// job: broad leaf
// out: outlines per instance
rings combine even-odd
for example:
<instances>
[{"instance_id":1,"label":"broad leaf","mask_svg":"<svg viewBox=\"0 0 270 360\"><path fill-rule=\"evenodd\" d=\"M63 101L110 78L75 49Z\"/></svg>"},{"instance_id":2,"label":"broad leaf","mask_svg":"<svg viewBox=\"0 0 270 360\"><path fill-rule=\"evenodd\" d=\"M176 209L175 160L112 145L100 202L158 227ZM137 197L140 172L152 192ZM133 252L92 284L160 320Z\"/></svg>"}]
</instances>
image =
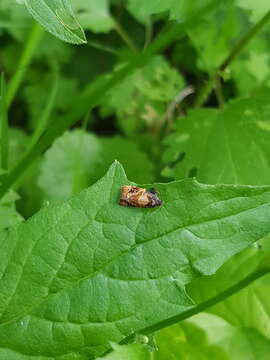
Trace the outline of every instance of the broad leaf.
<instances>
[{"instance_id":1,"label":"broad leaf","mask_svg":"<svg viewBox=\"0 0 270 360\"><path fill-rule=\"evenodd\" d=\"M115 345L114 343L113 348L113 352L108 355L98 359L99 360L103 359L106 360L152 360L152 358L150 353L147 349L147 348L142 345L138 344L132 344L123 346Z\"/></svg>"},{"instance_id":2,"label":"broad leaf","mask_svg":"<svg viewBox=\"0 0 270 360\"><path fill-rule=\"evenodd\" d=\"M184 88L184 80L181 74L175 69L161 56L153 56L143 68L134 71L123 81L112 89L107 97L104 97L102 104L103 113L107 114L113 111L117 116L120 127L126 134L131 135L146 128L150 128L153 132L164 124L164 114L168 105Z\"/></svg>"},{"instance_id":3,"label":"broad leaf","mask_svg":"<svg viewBox=\"0 0 270 360\"><path fill-rule=\"evenodd\" d=\"M198 62L198 67L209 72L216 70L228 55L233 45L233 41L235 42L242 34L246 29L241 26L241 12L234 6L232 6L228 1L223 4L221 3L215 12L209 14L206 18L201 20L202 24L198 27L191 28L187 33L200 56Z\"/></svg>"},{"instance_id":4,"label":"broad leaf","mask_svg":"<svg viewBox=\"0 0 270 360\"><path fill-rule=\"evenodd\" d=\"M164 162L171 162L171 166L163 171L164 175L173 177L177 179L190 175L190 170L195 174L199 181L210 183L229 183L258 185L267 183L270 176L270 133L269 110L269 91L261 91L256 96L236 100L228 104L223 112L209 109L192 110L187 117L179 119L176 124L174 133L165 140L168 148L164 155ZM182 153L186 153L183 161L177 161Z\"/></svg>"},{"instance_id":5,"label":"broad leaf","mask_svg":"<svg viewBox=\"0 0 270 360\"><path fill-rule=\"evenodd\" d=\"M268 0L261 0L256 3L252 0L234 0L236 4L237 5L241 8L245 10L249 13L251 14L251 19L255 22L261 19L270 9L270 5Z\"/></svg>"},{"instance_id":6,"label":"broad leaf","mask_svg":"<svg viewBox=\"0 0 270 360\"><path fill-rule=\"evenodd\" d=\"M114 22L109 10L110 0L72 0L72 3L74 10L77 14L78 20L84 29L91 30L98 33L103 32L108 32L114 28Z\"/></svg>"},{"instance_id":7,"label":"broad leaf","mask_svg":"<svg viewBox=\"0 0 270 360\"><path fill-rule=\"evenodd\" d=\"M207 311L222 318L232 326L248 330L252 328L262 336L268 339L270 345L270 337L269 333L270 321L269 291L270 285L270 274L253 283L247 288L240 291L216 305L208 309ZM216 274L210 277L203 277L196 280L188 286L188 292L196 302L202 302L216 295L222 291L235 284L265 264L269 264L269 258L270 254L269 249L265 248L269 242L269 235L265 240L265 246L248 249L241 253L236 255L220 268ZM239 304L241 304L241 312L239 312Z\"/></svg>"},{"instance_id":8,"label":"broad leaf","mask_svg":"<svg viewBox=\"0 0 270 360\"><path fill-rule=\"evenodd\" d=\"M157 333L156 339L158 350L153 355L153 360L177 360L181 359L198 360L206 360L210 359L215 360L229 360L229 358L221 347L214 344L210 344L205 331L201 328L192 323L184 322L185 323L178 324L162 330Z\"/></svg>"},{"instance_id":9,"label":"broad leaf","mask_svg":"<svg viewBox=\"0 0 270 360\"><path fill-rule=\"evenodd\" d=\"M246 327L237 326L233 326L217 316L202 313L191 319L188 323L196 325L200 330L204 332L210 344L217 346L223 350L230 360L236 360L257 359L268 360L270 349L270 341L254 329Z\"/></svg>"},{"instance_id":10,"label":"broad leaf","mask_svg":"<svg viewBox=\"0 0 270 360\"><path fill-rule=\"evenodd\" d=\"M15 229L0 235L1 258L0 267L0 356L12 359L24 359L26 355L49 359L87 360L101 355L109 346L109 341L118 342L126 336L180 313L192 305L185 292L185 285L198 276L212 274L229 258L270 231L270 187L225 186L202 185L191 179L165 184L154 185L164 203L162 207L151 209L122 208L118 203L120 186L130 184L121 166L116 162L104 177L90 188L63 204L47 206L32 218Z\"/></svg>"},{"instance_id":11,"label":"broad leaf","mask_svg":"<svg viewBox=\"0 0 270 360\"><path fill-rule=\"evenodd\" d=\"M52 34L67 42L77 44L81 44L86 43L85 35L79 23L74 15L70 2L70 0L62 0L58 1L52 0L25 0L26 7L34 18Z\"/></svg>"},{"instance_id":12,"label":"broad leaf","mask_svg":"<svg viewBox=\"0 0 270 360\"><path fill-rule=\"evenodd\" d=\"M193 0L192 2L183 0L166 0L168 1L160 0L129 0L129 7L130 11L134 12L138 18L144 19L147 16L158 13L168 11L170 16L170 19L183 21L192 16L205 7L210 4L211 4L211 0Z\"/></svg>"},{"instance_id":13,"label":"broad leaf","mask_svg":"<svg viewBox=\"0 0 270 360\"><path fill-rule=\"evenodd\" d=\"M39 177L39 184L47 199L63 200L78 192L96 181L105 174L111 163L116 159L120 161L125 167L128 176L138 182L151 182L153 179L153 165L150 160L143 151L141 151L136 143L125 139L121 137L114 137L106 138L98 137L80 130L75 130L66 133L61 137L57 139L53 145L47 152L41 166L41 173Z\"/></svg>"}]
</instances>

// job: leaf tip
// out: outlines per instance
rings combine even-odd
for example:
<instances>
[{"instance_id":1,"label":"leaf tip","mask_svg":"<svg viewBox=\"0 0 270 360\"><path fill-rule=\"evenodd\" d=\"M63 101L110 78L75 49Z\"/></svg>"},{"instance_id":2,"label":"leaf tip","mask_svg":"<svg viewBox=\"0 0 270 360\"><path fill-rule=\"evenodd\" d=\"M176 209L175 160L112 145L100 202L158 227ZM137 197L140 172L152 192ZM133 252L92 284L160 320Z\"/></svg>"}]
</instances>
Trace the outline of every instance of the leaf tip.
<instances>
[{"instance_id":1,"label":"leaf tip","mask_svg":"<svg viewBox=\"0 0 270 360\"><path fill-rule=\"evenodd\" d=\"M114 161L111 165L107 173L110 176L121 175L119 176L123 175L126 177L125 171L122 165L118 160L114 160Z\"/></svg>"}]
</instances>

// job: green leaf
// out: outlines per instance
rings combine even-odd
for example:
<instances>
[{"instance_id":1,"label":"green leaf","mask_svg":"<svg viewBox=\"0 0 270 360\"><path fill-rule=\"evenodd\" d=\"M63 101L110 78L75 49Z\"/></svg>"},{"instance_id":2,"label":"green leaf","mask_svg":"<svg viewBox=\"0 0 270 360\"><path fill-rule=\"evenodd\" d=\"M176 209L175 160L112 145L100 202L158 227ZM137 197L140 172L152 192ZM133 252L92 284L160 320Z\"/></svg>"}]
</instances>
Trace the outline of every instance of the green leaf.
<instances>
[{"instance_id":1,"label":"green leaf","mask_svg":"<svg viewBox=\"0 0 270 360\"><path fill-rule=\"evenodd\" d=\"M21 222L23 218L22 217L16 210L15 208L8 206L0 205L0 232L5 229L16 226L17 224Z\"/></svg>"},{"instance_id":2,"label":"green leaf","mask_svg":"<svg viewBox=\"0 0 270 360\"><path fill-rule=\"evenodd\" d=\"M81 0L73 0L71 1L78 20L82 26L86 30L91 30L97 33L104 33L108 32L114 28L114 24L112 16L110 14L110 0L87 0L89 1Z\"/></svg>"},{"instance_id":3,"label":"green leaf","mask_svg":"<svg viewBox=\"0 0 270 360\"><path fill-rule=\"evenodd\" d=\"M192 28L188 31L188 35L200 56L198 60L198 67L208 72L216 70L228 55L233 45L233 41L242 35L243 31L245 31L241 23L241 19L239 9L227 2L223 6L222 1L215 12L209 14L205 18L201 20L201 26Z\"/></svg>"},{"instance_id":4,"label":"green leaf","mask_svg":"<svg viewBox=\"0 0 270 360\"><path fill-rule=\"evenodd\" d=\"M1 75L0 88L0 168L6 171L8 170L8 161L9 151L8 130L8 118L6 102L6 87L5 80L3 72Z\"/></svg>"},{"instance_id":5,"label":"green leaf","mask_svg":"<svg viewBox=\"0 0 270 360\"><path fill-rule=\"evenodd\" d=\"M212 315L206 314L200 314L191 319L191 323L197 326L206 333L209 342L223 349L224 352L228 354L228 359L233 360L242 360L258 358L259 359L267 360L269 356L270 346L270 341L254 329L245 327L236 327L232 326L222 319Z\"/></svg>"},{"instance_id":6,"label":"green leaf","mask_svg":"<svg viewBox=\"0 0 270 360\"><path fill-rule=\"evenodd\" d=\"M258 280L246 288L207 310L209 313L214 314L222 318L232 326L242 329L253 329L263 337L268 339L270 345L270 337L269 333L270 321L270 308L268 296L270 283L270 275L266 276ZM218 272L210 277L203 277L196 280L188 286L188 292L196 302L202 302L216 295L222 291L238 282L264 265L269 263L270 252L268 243L269 241L269 235L260 247L255 247L248 249L241 253L236 255L220 268ZM239 312L239 304L241 304L241 312Z\"/></svg>"},{"instance_id":7,"label":"green leaf","mask_svg":"<svg viewBox=\"0 0 270 360\"><path fill-rule=\"evenodd\" d=\"M161 0L129 0L129 10L134 11L138 18L144 18L148 16L162 12L168 11L170 16L170 20L179 20L183 21L187 20L187 18L191 17L203 8L210 4L212 0L195 0L191 2L183 0L169 0L165 1Z\"/></svg>"},{"instance_id":8,"label":"green leaf","mask_svg":"<svg viewBox=\"0 0 270 360\"><path fill-rule=\"evenodd\" d=\"M116 162L99 182L63 204L47 206L29 220L11 231L0 235L1 258L0 267L0 345L2 358L25 360L26 355L42 359L89 360L99 356L110 347L109 342L118 342L127 336L181 313L191 306L190 298L185 294L185 285L200 275L211 275L229 258L266 234L270 231L270 187L258 187L227 185L202 185L191 179L165 184L153 184L164 204L156 209L145 209L121 207L118 203L120 186L130 184L121 166Z\"/></svg>"},{"instance_id":9,"label":"green leaf","mask_svg":"<svg viewBox=\"0 0 270 360\"><path fill-rule=\"evenodd\" d=\"M143 68L132 72L126 79L112 89L108 95L102 102L102 110L103 114L113 111L117 116L120 127L126 134L131 135L146 127L152 129L159 129L162 125L164 121L164 115L168 103L173 100L184 88L184 80L182 76L177 70L170 66L168 62L161 56L153 56Z\"/></svg>"},{"instance_id":10,"label":"green leaf","mask_svg":"<svg viewBox=\"0 0 270 360\"><path fill-rule=\"evenodd\" d=\"M30 128L36 127L39 120L42 115L42 109L44 109L47 104L48 100L48 89L50 89L55 81L55 74L50 73L48 74L41 74L39 70L31 73L31 82L24 88L23 95L25 100L30 114ZM61 114L64 111L68 111L71 107L71 103L70 99L75 98L78 93L78 85L76 79L60 76L58 80L58 86L53 111L51 118L56 122L60 112ZM51 123L53 122L51 119Z\"/></svg>"},{"instance_id":11,"label":"green leaf","mask_svg":"<svg viewBox=\"0 0 270 360\"><path fill-rule=\"evenodd\" d=\"M270 149L269 90L257 92L256 96L235 100L228 104L222 112L210 109L203 109L191 111L188 116L177 121L175 127L175 132L166 138L167 149L163 159L165 163L171 162L170 166L163 171L163 175L170 176L177 179L190 175L190 169L193 176L195 171L198 180L207 183L228 183L261 185L269 182L270 172L270 166L269 157ZM183 161L177 161L182 153L186 154Z\"/></svg>"},{"instance_id":12,"label":"green leaf","mask_svg":"<svg viewBox=\"0 0 270 360\"><path fill-rule=\"evenodd\" d=\"M256 3L252 0L235 0L236 4L241 8L245 10L252 15L251 16L252 21L256 22L262 18L270 9L270 5L268 0L261 0Z\"/></svg>"},{"instance_id":13,"label":"green leaf","mask_svg":"<svg viewBox=\"0 0 270 360\"><path fill-rule=\"evenodd\" d=\"M7 229L11 227L13 227L23 220L22 216L17 212L15 207L15 203L19 198L19 197L15 192L11 191L10 191L1 199L0 204L0 232L5 229Z\"/></svg>"},{"instance_id":14,"label":"green leaf","mask_svg":"<svg viewBox=\"0 0 270 360\"><path fill-rule=\"evenodd\" d=\"M43 26L51 33L62 40L70 43L77 44L81 44L86 43L85 35L81 26L74 15L71 5L69 0L53 1L55 0L25 0L26 7L35 20L39 22Z\"/></svg>"},{"instance_id":15,"label":"green leaf","mask_svg":"<svg viewBox=\"0 0 270 360\"><path fill-rule=\"evenodd\" d=\"M206 333L203 329L192 323L184 322L164 329L157 333L156 340L157 342L158 350L153 357L154 360L177 360L181 359L198 360L206 360L210 359L215 360L228 360L230 359L226 354L221 347L214 344L210 344Z\"/></svg>"},{"instance_id":16,"label":"green leaf","mask_svg":"<svg viewBox=\"0 0 270 360\"><path fill-rule=\"evenodd\" d=\"M41 173L39 179L39 184L47 199L63 200L68 198L73 194L78 192L96 181L103 176L110 165L115 159L119 160L125 167L129 177L140 183L153 181L153 165L144 152L140 150L137 144L121 137L103 138L79 130L66 132L62 137L58 138L51 148L47 152L41 166Z\"/></svg>"},{"instance_id":17,"label":"green leaf","mask_svg":"<svg viewBox=\"0 0 270 360\"><path fill-rule=\"evenodd\" d=\"M141 345L137 344L133 344L122 346L118 346L120 345L113 344L113 349L114 351L110 354L101 358L98 358L98 360L104 359L107 360L152 360L150 353L147 349L147 348Z\"/></svg>"},{"instance_id":18,"label":"green leaf","mask_svg":"<svg viewBox=\"0 0 270 360\"><path fill-rule=\"evenodd\" d=\"M79 130L76 130L72 132L67 132L61 137L57 139L51 148L46 153L41 168L41 173L39 179L39 184L48 198L55 199L65 199L76 193L86 187L91 183L90 179L100 161L100 157L101 147L98 140L94 135L85 133Z\"/></svg>"},{"instance_id":19,"label":"green leaf","mask_svg":"<svg viewBox=\"0 0 270 360\"><path fill-rule=\"evenodd\" d=\"M269 31L265 32L267 33L262 33L251 41L249 45L245 48L239 58L234 61L231 65L231 74L237 88L238 92L242 95L249 95L253 90L257 88L261 85L265 85L269 87L270 83L269 80L270 76L269 65L270 63L269 46L267 39Z\"/></svg>"}]
</instances>

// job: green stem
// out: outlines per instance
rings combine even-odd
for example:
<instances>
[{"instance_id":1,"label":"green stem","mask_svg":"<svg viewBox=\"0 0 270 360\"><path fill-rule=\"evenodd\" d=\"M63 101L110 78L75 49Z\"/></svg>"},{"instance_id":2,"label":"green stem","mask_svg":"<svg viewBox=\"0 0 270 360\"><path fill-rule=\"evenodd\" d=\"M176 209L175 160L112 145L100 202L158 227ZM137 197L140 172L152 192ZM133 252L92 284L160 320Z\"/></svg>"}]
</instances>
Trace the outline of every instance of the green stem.
<instances>
[{"instance_id":1,"label":"green stem","mask_svg":"<svg viewBox=\"0 0 270 360\"><path fill-rule=\"evenodd\" d=\"M1 159L0 168L5 171L8 171L8 163L9 147L8 126L8 117L6 103L6 87L4 75L2 72L1 78L1 82L0 103L0 155Z\"/></svg>"},{"instance_id":2,"label":"green stem","mask_svg":"<svg viewBox=\"0 0 270 360\"><path fill-rule=\"evenodd\" d=\"M170 46L175 40L179 41L180 36L185 36L187 29L196 26L204 13L208 13L212 8L216 6L216 0L213 0L193 17L185 23L178 23L171 25L155 39L145 52L134 55L129 63L116 71L110 77L106 76L101 78L95 84L91 82L76 100L76 104L74 104L73 111L69 112L66 116L61 118L51 126L37 144L29 153L25 154L16 166L11 171L2 183L0 189L0 200L4 195L18 179L30 164L51 145L56 138L61 135L64 131L77 122L81 120L81 118L86 112L91 110L101 102L105 94L126 77L135 69L142 67L148 61L150 57Z\"/></svg>"},{"instance_id":3,"label":"green stem","mask_svg":"<svg viewBox=\"0 0 270 360\"><path fill-rule=\"evenodd\" d=\"M140 331L140 334L144 334L147 335L164 328L180 322L208 309L209 308L223 301L251 284L258 279L270 273L270 267L268 267L259 269L238 282L224 291L213 297L199 304L180 314L160 322L154 325L144 329ZM121 344L127 343L131 340L134 335L132 335L122 340Z\"/></svg>"},{"instance_id":4,"label":"green stem","mask_svg":"<svg viewBox=\"0 0 270 360\"><path fill-rule=\"evenodd\" d=\"M104 51L104 52L112 54L116 56L120 56L120 52L115 49L111 47L103 45L104 44L97 42L99 41L92 41L88 40L87 42L87 46L92 47L99 50Z\"/></svg>"},{"instance_id":5,"label":"green stem","mask_svg":"<svg viewBox=\"0 0 270 360\"><path fill-rule=\"evenodd\" d=\"M122 39L126 44L133 52L137 52L138 51L136 46L135 45L133 41L130 37L129 35L122 26L117 20L113 18L114 28L115 30Z\"/></svg>"},{"instance_id":6,"label":"green stem","mask_svg":"<svg viewBox=\"0 0 270 360\"><path fill-rule=\"evenodd\" d=\"M239 54L251 40L265 25L270 19L270 10L262 17L262 19L255 24L238 43L236 43L227 57L219 67L217 71L211 76L210 76L209 80L204 87L200 91L195 103L195 107L201 107L213 89L215 85L216 81L216 77L223 73L228 67L231 63Z\"/></svg>"},{"instance_id":7,"label":"green stem","mask_svg":"<svg viewBox=\"0 0 270 360\"><path fill-rule=\"evenodd\" d=\"M38 122L35 130L30 140L27 152L31 151L31 150L45 131L48 125L49 119L51 115L56 98L58 89L58 73L57 71L54 75L54 81L48 97L48 100L43 112Z\"/></svg>"},{"instance_id":8,"label":"green stem","mask_svg":"<svg viewBox=\"0 0 270 360\"><path fill-rule=\"evenodd\" d=\"M10 82L8 87L6 101L8 109L9 108L24 77L27 68L31 61L37 46L41 39L43 33L43 29L38 23L34 23L27 42L20 59L15 73Z\"/></svg>"},{"instance_id":9,"label":"green stem","mask_svg":"<svg viewBox=\"0 0 270 360\"><path fill-rule=\"evenodd\" d=\"M153 24L151 20L151 18L150 17L145 27L145 40L143 50L146 50L150 44L152 39L153 33Z\"/></svg>"},{"instance_id":10,"label":"green stem","mask_svg":"<svg viewBox=\"0 0 270 360\"><path fill-rule=\"evenodd\" d=\"M217 75L215 81L216 82L215 87L216 96L218 101L219 107L222 108L224 107L224 98L222 90L221 79L219 75Z\"/></svg>"}]
</instances>

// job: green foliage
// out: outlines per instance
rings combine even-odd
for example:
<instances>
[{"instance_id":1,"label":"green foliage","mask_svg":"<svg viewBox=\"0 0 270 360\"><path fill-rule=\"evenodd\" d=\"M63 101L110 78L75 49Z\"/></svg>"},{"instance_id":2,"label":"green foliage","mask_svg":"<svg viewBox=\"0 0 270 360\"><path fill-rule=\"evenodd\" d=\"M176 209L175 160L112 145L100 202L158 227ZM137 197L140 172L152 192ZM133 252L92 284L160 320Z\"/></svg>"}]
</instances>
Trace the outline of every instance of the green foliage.
<instances>
[{"instance_id":1,"label":"green foliage","mask_svg":"<svg viewBox=\"0 0 270 360\"><path fill-rule=\"evenodd\" d=\"M103 100L103 115L113 111L117 116L120 128L128 135L132 135L135 132L147 128L158 130L164 125L164 114L167 104L174 99L179 92L183 90L184 84L183 77L174 68L170 67L166 60L160 56L152 57L143 68L135 71L122 82L111 90L107 97Z\"/></svg>"},{"instance_id":2,"label":"green foliage","mask_svg":"<svg viewBox=\"0 0 270 360\"><path fill-rule=\"evenodd\" d=\"M134 360L151 360L150 353L147 349L148 348L141 346L143 345L135 344L130 344L132 345L121 346L117 345L113 345L113 349L114 351L110 354L106 356L102 357L103 358L101 359L109 360L127 360L125 359ZM98 358L98 360L99 360L102 358Z\"/></svg>"},{"instance_id":3,"label":"green foliage","mask_svg":"<svg viewBox=\"0 0 270 360\"><path fill-rule=\"evenodd\" d=\"M206 186L191 180L154 185L164 202L164 206L156 209L139 209L120 207L118 203L120 186L129 184L121 166L116 162L101 181L61 205L49 205L31 219L6 235L1 235L2 260L0 270L5 276L0 280L1 293L0 297L1 329L0 343L2 355L17 359L18 353L46 356L50 359L58 355L70 354L70 359L83 359L97 356L107 349L109 341L118 341L133 331L137 331L182 312L191 306L190 298L185 294L185 285L198 276L212 274L231 256L269 232L269 187ZM14 269L14 265L19 262L24 265ZM53 326L56 336L50 332Z\"/></svg>"},{"instance_id":4,"label":"green foliage","mask_svg":"<svg viewBox=\"0 0 270 360\"><path fill-rule=\"evenodd\" d=\"M270 125L269 121L270 51L269 32L270 10L269 1L164 0L0 0L0 70L2 74L0 97L0 360L88 360L92 359L175 360L227 360L268 359L270 351L269 320L269 231ZM139 186L156 190L163 203L161 207L143 209L118 205L121 185L152 184ZM127 178L122 167L115 160L123 163Z\"/></svg>"},{"instance_id":5,"label":"green foliage","mask_svg":"<svg viewBox=\"0 0 270 360\"><path fill-rule=\"evenodd\" d=\"M139 149L136 143L124 139L120 137L104 138L100 138L82 131L76 130L65 134L57 140L46 154L41 166L41 172L39 182L41 188L48 199L57 199L61 200L69 198L73 194L78 192L96 181L102 177L112 162L116 159L120 160L126 168L128 176L132 178L137 182L144 183L149 182L153 180L153 165L144 152Z\"/></svg>"},{"instance_id":6,"label":"green foliage","mask_svg":"<svg viewBox=\"0 0 270 360\"><path fill-rule=\"evenodd\" d=\"M75 11L77 14L77 18L80 23L85 30L91 30L98 33L103 32L108 32L114 28L114 22L109 10L110 0L87 1L81 0L72 0L71 2Z\"/></svg>"},{"instance_id":7,"label":"green foliage","mask_svg":"<svg viewBox=\"0 0 270 360\"><path fill-rule=\"evenodd\" d=\"M270 347L269 324L270 324L268 295L269 281L269 275L264 278L256 282L246 289L244 289L223 302L208 309L208 312L218 316L237 329L242 330L247 334L251 328L260 335L268 340ZM235 283L255 271L269 262L269 238L268 236L260 247L256 247L246 250L242 253L235 256L229 261L213 276L209 278L204 277L190 285L188 292L197 302L204 301L228 287L233 283ZM241 312L238 311L240 303L241 305Z\"/></svg>"},{"instance_id":8,"label":"green foliage","mask_svg":"<svg viewBox=\"0 0 270 360\"><path fill-rule=\"evenodd\" d=\"M1 199L0 204L0 232L16 225L23 220L23 219L20 214L16 211L15 204L16 200L20 199L19 198L17 194L13 192L9 192L5 197Z\"/></svg>"},{"instance_id":9,"label":"green foliage","mask_svg":"<svg viewBox=\"0 0 270 360\"><path fill-rule=\"evenodd\" d=\"M187 117L178 119L175 125L175 132L166 138L165 143L168 147L163 158L165 163L172 162L172 167L168 167L162 172L166 176L171 176L177 178L181 178L189 175L192 169L197 168L196 177L201 181L207 183L227 183L260 185L268 182L270 171L268 156L269 150L269 132L270 128L269 117L269 90L258 93L253 97L236 100L228 104L223 111L217 111L212 109L194 110ZM187 153L182 162L177 161L182 152Z\"/></svg>"},{"instance_id":10,"label":"green foliage","mask_svg":"<svg viewBox=\"0 0 270 360\"><path fill-rule=\"evenodd\" d=\"M83 31L79 23L74 15L72 8L69 0L63 0L59 3L52 0L42 0L38 1L32 0L25 0L25 4L27 8L31 15L51 33L56 36L65 41L76 44L81 44L86 42L85 36Z\"/></svg>"}]
</instances>

